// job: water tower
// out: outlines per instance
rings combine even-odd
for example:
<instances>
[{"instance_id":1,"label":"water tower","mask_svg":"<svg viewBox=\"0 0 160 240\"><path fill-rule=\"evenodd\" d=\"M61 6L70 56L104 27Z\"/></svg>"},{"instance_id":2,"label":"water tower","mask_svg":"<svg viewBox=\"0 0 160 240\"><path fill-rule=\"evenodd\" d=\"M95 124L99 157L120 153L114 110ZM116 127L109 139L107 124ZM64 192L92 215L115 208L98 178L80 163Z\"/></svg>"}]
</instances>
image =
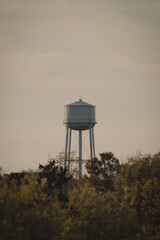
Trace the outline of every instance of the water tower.
<instances>
[{"instance_id":1,"label":"water tower","mask_svg":"<svg viewBox=\"0 0 160 240\"><path fill-rule=\"evenodd\" d=\"M70 167L70 162L71 144L72 130L80 132L79 133L79 160L78 158L79 164L79 176L82 176L82 160L83 162L82 155L82 131L90 130L89 131L90 152L90 160L92 160L95 156L95 150L94 131L94 127L97 122L96 123L95 114L95 106L87 103L79 99L79 101L66 105L65 106L65 116L64 123L66 126L66 133L65 154L65 159L64 166L66 167L68 161L68 170Z\"/></svg>"}]
</instances>

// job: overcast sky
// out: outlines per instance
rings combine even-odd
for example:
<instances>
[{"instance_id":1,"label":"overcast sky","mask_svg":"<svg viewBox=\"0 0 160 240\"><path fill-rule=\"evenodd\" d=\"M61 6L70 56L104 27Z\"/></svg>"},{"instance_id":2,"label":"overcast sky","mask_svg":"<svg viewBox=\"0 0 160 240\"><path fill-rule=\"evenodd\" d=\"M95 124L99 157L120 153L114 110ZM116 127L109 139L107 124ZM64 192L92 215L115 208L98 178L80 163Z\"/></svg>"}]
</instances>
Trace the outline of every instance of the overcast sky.
<instances>
[{"instance_id":1,"label":"overcast sky","mask_svg":"<svg viewBox=\"0 0 160 240\"><path fill-rule=\"evenodd\" d=\"M16 171L38 168L38 163L45 164L49 154L54 157L65 148L65 129L63 125L64 111L64 105L75 101L82 97L84 101L96 105L98 123L95 128L96 154L107 151L111 151L121 160L138 151L154 154L160 150L160 12L160 0L63 0L0 0L0 111L1 115L0 122L0 165L5 172Z\"/></svg>"}]
</instances>

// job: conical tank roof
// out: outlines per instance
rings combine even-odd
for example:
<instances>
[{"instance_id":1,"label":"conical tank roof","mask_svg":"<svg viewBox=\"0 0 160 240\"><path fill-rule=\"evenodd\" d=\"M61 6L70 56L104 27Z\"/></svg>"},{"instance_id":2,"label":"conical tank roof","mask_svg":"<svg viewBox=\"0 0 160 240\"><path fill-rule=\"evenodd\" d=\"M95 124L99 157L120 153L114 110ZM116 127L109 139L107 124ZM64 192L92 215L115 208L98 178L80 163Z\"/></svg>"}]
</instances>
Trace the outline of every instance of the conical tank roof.
<instances>
[{"instance_id":1,"label":"conical tank roof","mask_svg":"<svg viewBox=\"0 0 160 240\"><path fill-rule=\"evenodd\" d=\"M89 107L90 106L95 107L95 106L90 104L83 101L81 100L83 99L79 99L79 101L74 102L70 104L65 105L68 106L85 106Z\"/></svg>"}]
</instances>

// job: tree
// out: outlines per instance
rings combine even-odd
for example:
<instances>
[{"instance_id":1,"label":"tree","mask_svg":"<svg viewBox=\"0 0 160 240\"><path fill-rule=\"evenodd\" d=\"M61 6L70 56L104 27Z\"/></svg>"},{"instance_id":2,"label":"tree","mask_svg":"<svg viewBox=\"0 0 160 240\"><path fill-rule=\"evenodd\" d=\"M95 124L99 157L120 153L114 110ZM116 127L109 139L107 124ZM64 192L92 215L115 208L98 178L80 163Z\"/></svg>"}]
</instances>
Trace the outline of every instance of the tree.
<instances>
[{"instance_id":1,"label":"tree","mask_svg":"<svg viewBox=\"0 0 160 240\"><path fill-rule=\"evenodd\" d=\"M95 184L99 184L99 180L102 184L103 181L103 184L107 190L113 190L114 188L114 178L118 172L120 168L119 160L110 152L105 152L107 153L101 153L100 155L101 159L99 160L96 158L92 159L94 160L89 161L86 163L86 167L87 171L94 183Z\"/></svg>"},{"instance_id":2,"label":"tree","mask_svg":"<svg viewBox=\"0 0 160 240\"><path fill-rule=\"evenodd\" d=\"M159 174L160 170L160 153L159 153L152 156L147 154L147 155L138 154L134 157L130 158L126 164L122 164L119 172L115 179L115 186L116 194L120 202L126 201L131 208L135 209L137 218L137 223L140 239L149 239L160 240L160 219L159 215L160 203L160 178Z\"/></svg>"},{"instance_id":3,"label":"tree","mask_svg":"<svg viewBox=\"0 0 160 240\"><path fill-rule=\"evenodd\" d=\"M0 183L0 230L1 228L0 240L32 240L56 240L61 239L61 235L66 215L65 214L66 210L61 208L61 205L57 198L57 192L55 188L53 191L55 193L49 196L44 190L47 179L44 178L40 184L37 178L34 174L25 176L20 185L18 184L16 179L10 180L10 187L8 184L8 177L4 176Z\"/></svg>"},{"instance_id":4,"label":"tree","mask_svg":"<svg viewBox=\"0 0 160 240\"><path fill-rule=\"evenodd\" d=\"M152 156L149 154L145 155L139 154L128 159L127 163L122 164L115 179L115 186L117 191L120 191L125 188L130 188L134 187L137 183L137 182L143 185L150 179L157 178L160 184L160 173L159 175L160 169L160 153L159 153Z\"/></svg>"},{"instance_id":5,"label":"tree","mask_svg":"<svg viewBox=\"0 0 160 240\"><path fill-rule=\"evenodd\" d=\"M136 239L135 225L134 212L127 204L121 204L117 199L115 193L110 192L99 194L94 187L89 184L86 184L77 188L76 188L70 193L69 198L70 199L68 209L68 219L64 225L63 239L66 240L70 239L71 240L98 240L96 239L106 240L110 239L111 240L132 240Z\"/></svg>"},{"instance_id":6,"label":"tree","mask_svg":"<svg viewBox=\"0 0 160 240\"><path fill-rule=\"evenodd\" d=\"M147 235L151 237L151 239L160 239L160 184L157 178L153 177L155 178L150 179L146 182L142 188L141 197L142 197L141 206L141 211L143 214L143 220L144 218L143 225L143 229L145 233L145 235Z\"/></svg>"},{"instance_id":7,"label":"tree","mask_svg":"<svg viewBox=\"0 0 160 240\"><path fill-rule=\"evenodd\" d=\"M64 201L64 202L68 201L66 189L66 187L68 183L72 178L72 175L68 175L67 173L67 169L60 166L60 167L55 165L55 160L51 158L45 166L44 166L40 164L39 167L40 171L38 174L40 178L41 179L46 178L47 180L47 182L45 190L46 192L47 190L48 194L52 194L54 188L56 188L58 191L58 196L59 200Z\"/></svg>"},{"instance_id":8,"label":"tree","mask_svg":"<svg viewBox=\"0 0 160 240\"><path fill-rule=\"evenodd\" d=\"M72 151L70 154L70 168L68 172L71 174L73 174L73 177L77 179L79 176L79 170L78 165L77 163L79 162L75 161L76 157L76 151ZM58 166L62 166L62 167L64 166L65 156L65 151L64 153L63 151L59 153L55 158L55 165ZM53 159L52 157L51 159Z\"/></svg>"}]
</instances>

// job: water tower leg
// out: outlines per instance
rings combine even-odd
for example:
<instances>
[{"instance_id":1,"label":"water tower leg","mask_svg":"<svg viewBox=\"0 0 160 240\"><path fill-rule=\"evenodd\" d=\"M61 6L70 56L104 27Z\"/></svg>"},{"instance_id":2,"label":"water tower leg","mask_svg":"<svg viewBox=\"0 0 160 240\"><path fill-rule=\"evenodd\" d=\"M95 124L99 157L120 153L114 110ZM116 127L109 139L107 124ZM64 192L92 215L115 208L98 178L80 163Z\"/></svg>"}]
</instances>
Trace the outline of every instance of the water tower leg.
<instances>
[{"instance_id":1,"label":"water tower leg","mask_svg":"<svg viewBox=\"0 0 160 240\"><path fill-rule=\"evenodd\" d=\"M79 177L83 176L82 175L82 130L80 130L79 133Z\"/></svg>"},{"instance_id":2,"label":"water tower leg","mask_svg":"<svg viewBox=\"0 0 160 240\"><path fill-rule=\"evenodd\" d=\"M91 128L90 126L89 130L90 144L90 159L91 161L93 157L92 152L92 133Z\"/></svg>"},{"instance_id":3,"label":"water tower leg","mask_svg":"<svg viewBox=\"0 0 160 240\"><path fill-rule=\"evenodd\" d=\"M65 157L64 166L66 169L67 156L68 140L68 131L69 127L67 125L66 130L66 139L65 152Z\"/></svg>"},{"instance_id":4,"label":"water tower leg","mask_svg":"<svg viewBox=\"0 0 160 240\"><path fill-rule=\"evenodd\" d=\"M71 146L71 140L72 130L70 127L69 136L69 144L68 157L68 171L70 168L70 160Z\"/></svg>"},{"instance_id":5,"label":"water tower leg","mask_svg":"<svg viewBox=\"0 0 160 240\"><path fill-rule=\"evenodd\" d=\"M93 149L93 158L95 158L95 147L94 134L94 128L92 128L92 135Z\"/></svg>"}]
</instances>

